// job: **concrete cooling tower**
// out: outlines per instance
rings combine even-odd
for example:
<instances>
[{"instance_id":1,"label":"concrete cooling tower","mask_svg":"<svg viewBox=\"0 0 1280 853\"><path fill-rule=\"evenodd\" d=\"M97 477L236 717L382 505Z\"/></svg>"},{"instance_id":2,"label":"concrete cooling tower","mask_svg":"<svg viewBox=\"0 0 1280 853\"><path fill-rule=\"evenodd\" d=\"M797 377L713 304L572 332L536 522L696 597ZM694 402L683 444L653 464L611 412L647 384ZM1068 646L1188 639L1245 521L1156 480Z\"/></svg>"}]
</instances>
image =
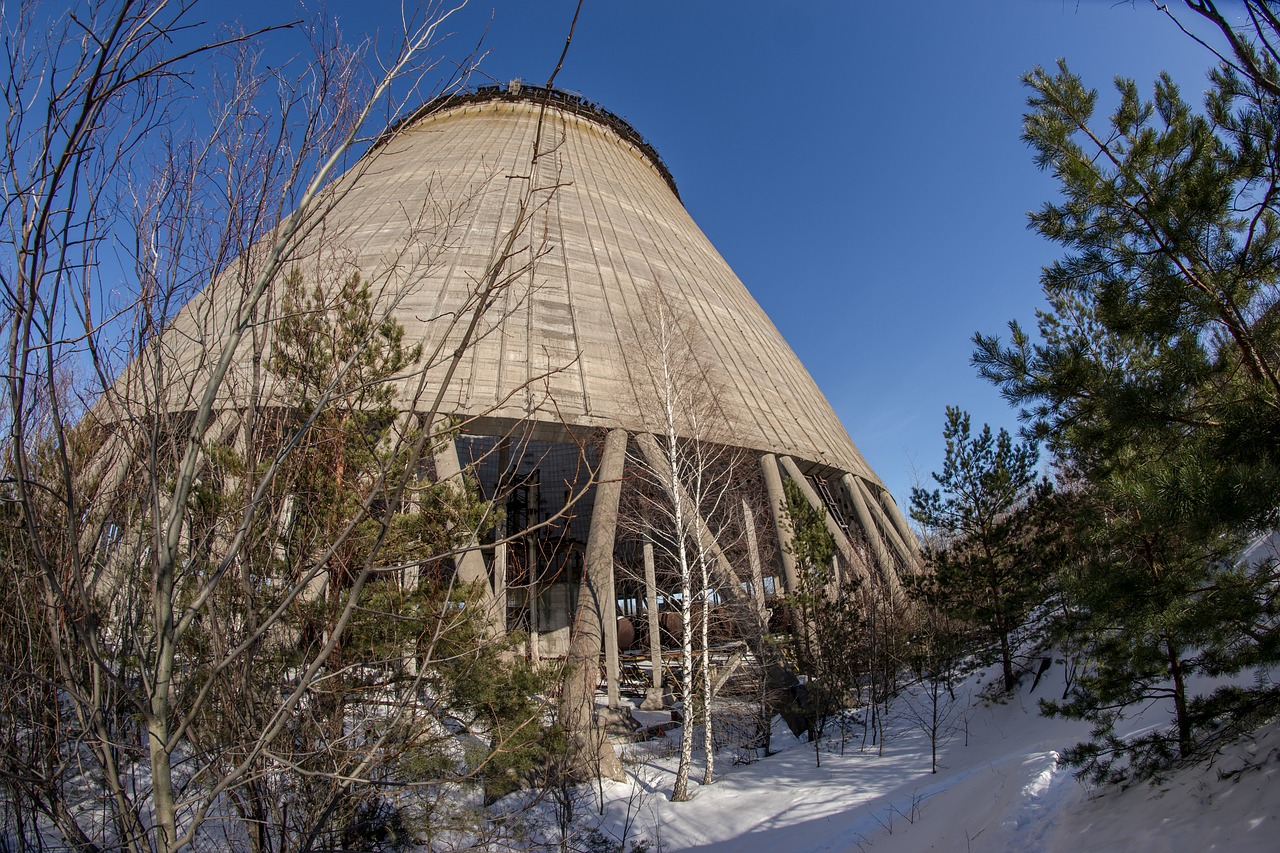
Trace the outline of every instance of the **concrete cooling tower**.
<instances>
[{"instance_id":1,"label":"concrete cooling tower","mask_svg":"<svg viewBox=\"0 0 1280 853\"><path fill-rule=\"evenodd\" d=\"M299 264L302 269L358 269L372 285L377 301L426 352L426 371L398 386L401 411L425 411L430 405L459 429L458 437L434 460L440 477L469 470L487 496L501 500L511 534L545 522L537 531L496 545L491 541L459 562L459 571L488 585L509 628L528 631L535 655L565 654L582 576L603 561L638 568L635 531L626 523L632 459L650 459L667 423L655 393L655 342L672 332L680 341L684 368L714 405L693 437L739 451L757 491L762 521L743 544L720 553L721 579L749 599L782 592L796 583L785 521L778 515L787 478L822 512L838 546L838 571L896 591L898 566L911 562L915 541L888 491L859 452L818 387L771 321L684 209L671 175L653 148L624 120L579 96L515 83L437 99L396 124L336 187L335 200ZM624 616L643 613L647 596L639 568L620 569L613 598ZM230 316L217 308L184 311L171 327L203 340ZM232 368L219 406L235 408L249 386L250 364L246 354ZM620 488L575 495L577 485L586 482L583 453L599 481L620 482Z\"/></svg>"}]
</instances>

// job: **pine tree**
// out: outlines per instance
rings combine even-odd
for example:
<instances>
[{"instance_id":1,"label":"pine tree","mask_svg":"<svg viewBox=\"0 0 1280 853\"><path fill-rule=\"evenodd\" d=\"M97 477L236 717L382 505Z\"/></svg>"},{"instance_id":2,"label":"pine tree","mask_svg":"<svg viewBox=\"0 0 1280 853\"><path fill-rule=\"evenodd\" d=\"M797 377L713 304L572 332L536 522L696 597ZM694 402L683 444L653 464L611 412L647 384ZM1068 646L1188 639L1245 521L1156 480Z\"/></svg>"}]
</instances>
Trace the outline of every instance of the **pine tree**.
<instances>
[{"instance_id":1,"label":"pine tree","mask_svg":"<svg viewBox=\"0 0 1280 853\"><path fill-rule=\"evenodd\" d=\"M832 561L836 552L835 541L826 529L821 513L811 506L797 485L789 480L784 483L785 511L791 530L791 551L796 563L798 587L789 598L789 604L797 615L800 624L796 634L797 662L802 671L815 675L823 669L823 650L818 622L823 603L827 598L827 588L833 581Z\"/></svg>"},{"instance_id":2,"label":"pine tree","mask_svg":"<svg viewBox=\"0 0 1280 853\"><path fill-rule=\"evenodd\" d=\"M949 615L980 627L985 636L985 646L997 650L1005 691L1011 691L1017 682L1013 664L1013 634L1026 618L1030 608L1044 600L1047 570L1041 549L1037 548L1038 510L1049 493L1049 485L1037 475L1038 452L1033 444L1015 441L1003 428L995 435L987 424L976 437L971 434L970 415L955 407L947 407L944 434L946 449L943 471L932 476L940 488L931 492L919 487L912 489L911 516L933 534L935 542L924 550L930 573L927 584L917 584L917 593Z\"/></svg>"},{"instance_id":3,"label":"pine tree","mask_svg":"<svg viewBox=\"0 0 1280 853\"><path fill-rule=\"evenodd\" d=\"M821 511L812 506L795 483L787 479L784 485L785 508L791 529L791 552L795 559L798 587L787 599L797 622L794 638L796 666L808 679L797 697L815 752L815 760L820 766L822 737L829 718L845 706L848 691L855 683L857 646L849 642L861 625L860 602L846 590L837 589L833 563L837 545L826 527Z\"/></svg>"},{"instance_id":4,"label":"pine tree","mask_svg":"<svg viewBox=\"0 0 1280 853\"><path fill-rule=\"evenodd\" d=\"M1106 122L1095 122L1096 96L1062 62L1054 73L1037 69L1025 77L1031 93L1024 135L1041 167L1056 177L1063 197L1030 216L1033 228L1068 251L1041 276L1049 309L1039 312L1039 342L1013 323L1009 344L978 334L975 361L1011 402L1021 406L1030 431L1046 440L1064 474L1075 564L1063 573L1089 664L1065 701L1048 710L1095 721L1095 738L1067 755L1098 778L1115 778L1131 760L1144 772L1195 753L1203 731L1265 709L1270 694L1242 698L1237 690L1196 698L1187 684L1191 675L1230 673L1271 663L1276 657L1275 567L1231 565L1243 538L1280 520L1280 396L1277 285L1280 281L1280 160L1275 142L1280 136L1280 74L1268 51L1250 47L1245 37L1236 57L1251 60L1213 70L1202 114L1192 109L1166 75L1146 101L1133 81L1117 80L1120 103ZM1126 744L1114 737L1112 727L1125 708L1156 697L1171 703L1173 727ZM1275 25L1255 33L1280 45Z\"/></svg>"},{"instance_id":5,"label":"pine tree","mask_svg":"<svg viewBox=\"0 0 1280 853\"><path fill-rule=\"evenodd\" d=\"M276 471L262 493L263 517L241 562L246 578L212 603L208 629L191 634L189 659L210 655L217 644L239 643L278 610L286 613L220 690L227 700L211 706L192 726L198 739L211 747L266 728L272 709L257 698L280 689L305 661L324 660L305 700L307 713L294 716L271 742L271 752L299 769L285 785L266 772L236 792L231 804L247 822L328 844L339 844L385 804L373 777L412 774L416 780L476 778L490 801L509 792L546 764L547 751L562 746L558 731L544 726L547 679L511 657L507 641L489 636L483 611L472 606L475 591L457 582L446 555L470 544L492 521L492 510L473 488L431 482L411 454L417 428L399 416L394 401L400 375L413 367L421 351L404 343L402 327L380 314L369 284L354 272L332 288L310 286L296 269L289 274L268 368L281 383L282 406L259 412L259 426L239 452L226 447L211 451L211 466L195 495L192 532L209 529L205 559L218 560L217 529L263 485L261 472L274 463ZM295 449L282 463L275 458L285 443ZM433 696L431 709L419 704L421 694ZM423 788L423 801L438 794ZM239 758L228 750L228 766Z\"/></svg>"}]
</instances>

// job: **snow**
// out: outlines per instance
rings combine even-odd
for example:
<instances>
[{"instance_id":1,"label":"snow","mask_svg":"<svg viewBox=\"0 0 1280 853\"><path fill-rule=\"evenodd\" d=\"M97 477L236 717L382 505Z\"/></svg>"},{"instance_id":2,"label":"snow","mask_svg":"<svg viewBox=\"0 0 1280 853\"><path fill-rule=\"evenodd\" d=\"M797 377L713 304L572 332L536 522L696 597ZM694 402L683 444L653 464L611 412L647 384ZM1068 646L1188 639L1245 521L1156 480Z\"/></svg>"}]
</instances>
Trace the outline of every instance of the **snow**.
<instances>
[{"instance_id":1,"label":"snow","mask_svg":"<svg viewBox=\"0 0 1280 853\"><path fill-rule=\"evenodd\" d=\"M1075 779L1070 768L1057 766L1058 750L1088 736L1088 724L1041 717L1035 700L1063 687L1050 671L1033 696L1026 683L1005 703L962 699L964 712L940 754L939 772L930 774L929 741L903 714L895 714L882 751L852 740L840 756L838 739L827 743L818 768L811 744L794 738L784 726L775 726L773 741L777 754L751 764L731 766L731 752L718 757L719 777L708 787L695 786L692 802L669 802L675 760L669 745L632 747L629 783L615 783L605 791L608 804L602 829L619 839L629 819L631 839L647 837L658 850L751 853L816 853L820 851L1133 851L1265 851L1280 848L1280 725L1272 724L1224 750L1209 763L1181 770L1159 784L1096 788ZM1151 705L1126 721L1130 734L1167 721L1167 709ZM979 686L969 683L963 696L978 696Z\"/></svg>"},{"instance_id":2,"label":"snow","mask_svg":"<svg viewBox=\"0 0 1280 853\"><path fill-rule=\"evenodd\" d=\"M861 743L862 726L852 730L841 755L839 727L831 724L818 767L812 744L797 738L776 718L771 740L776 754L745 765L732 763L743 750L726 747L717 758L718 776L711 786L692 785L693 801L670 803L679 733L624 748L629 781L604 784L605 814L599 828L613 840L650 841L650 852L763 853L969 851L1124 851L1128 853L1280 850L1280 721L1220 751L1210 762L1174 773L1157 785L1100 788L1080 782L1057 763L1058 751L1088 736L1086 723L1041 717L1036 700L1061 695L1061 666L1052 668L1033 694L1027 681L1007 701L992 703L979 698L995 672L980 673L959 688L949 739L939 747L939 772L930 773L930 744L922 728L911 721L919 715L921 696L903 695L892 708L883 747ZM1124 721L1130 736L1168 721L1168 709L1154 703ZM585 838L597 789L593 784L580 791L581 840ZM549 846L555 846L556 825L549 812L538 822ZM662 722L663 714L636 711L647 724ZM701 757L696 754L692 780L701 778ZM78 809L92 808L99 798L87 796ZM520 810L520 795L513 795L512 809ZM1207 682L1195 686L1204 693L1215 685Z\"/></svg>"}]
</instances>

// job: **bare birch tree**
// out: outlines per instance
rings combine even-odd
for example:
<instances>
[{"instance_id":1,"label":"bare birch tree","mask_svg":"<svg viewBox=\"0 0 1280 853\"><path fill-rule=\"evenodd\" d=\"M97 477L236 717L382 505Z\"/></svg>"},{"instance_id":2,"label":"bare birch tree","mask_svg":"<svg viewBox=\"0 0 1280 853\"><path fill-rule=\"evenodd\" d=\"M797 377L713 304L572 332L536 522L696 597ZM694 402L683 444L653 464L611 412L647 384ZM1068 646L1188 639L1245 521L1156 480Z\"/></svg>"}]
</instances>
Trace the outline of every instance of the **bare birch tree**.
<instances>
[{"instance_id":1,"label":"bare birch tree","mask_svg":"<svg viewBox=\"0 0 1280 853\"><path fill-rule=\"evenodd\" d=\"M740 502L729 487L740 451L714 439L723 437L724 419L716 404L715 386L698 358L699 348L665 297L650 305L648 339L638 343L648 355L648 384L656 414L655 433L636 436L638 451L632 463L642 476L640 519L651 528L656 548L664 552L679 579L681 653L677 692L685 714L673 801L688 800L695 725L701 719L706 757L702 784L710 784L714 771L714 743L711 707L714 692L710 655L710 626L714 605L726 598L737 599L741 588L726 558L725 520Z\"/></svg>"}]
</instances>

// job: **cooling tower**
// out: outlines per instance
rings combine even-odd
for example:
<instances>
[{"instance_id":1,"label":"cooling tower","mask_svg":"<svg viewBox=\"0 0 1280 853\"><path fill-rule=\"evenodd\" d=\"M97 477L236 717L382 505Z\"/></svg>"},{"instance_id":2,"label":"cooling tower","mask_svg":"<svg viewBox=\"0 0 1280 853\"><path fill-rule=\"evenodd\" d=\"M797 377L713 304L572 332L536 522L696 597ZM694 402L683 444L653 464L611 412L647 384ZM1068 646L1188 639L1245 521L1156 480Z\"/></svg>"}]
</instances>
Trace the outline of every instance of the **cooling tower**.
<instances>
[{"instance_id":1,"label":"cooling tower","mask_svg":"<svg viewBox=\"0 0 1280 853\"><path fill-rule=\"evenodd\" d=\"M700 438L749 451L775 515L775 536L785 539L788 525L776 518L784 478L793 478L824 513L845 562L871 580L896 585L896 564L909 561L915 544L891 497L855 446L820 390L774 325L683 207L673 179L654 149L625 121L576 95L514 84L436 100L392 127L352 173L336 182L333 205L300 261L305 270L329 264L361 271L412 341L422 341L430 363L423 383L401 383L401 409L419 409L441 391L441 411L463 426L456 457L489 491L500 478L510 483L521 460L496 460L501 437L519 434L526 468L516 477L526 484L541 465L540 487L506 508L508 517L545 515L550 482L566 483L565 471L553 471L556 448L595 431L638 437L663 431L652 383L655 316L664 312L677 319L703 381L716 401L717 416ZM566 572L560 599L544 591L511 604L507 621L542 633L549 650L563 649L573 607L572 572ZM214 286L176 319L171 328L194 341L209 340L233 316ZM542 565L591 562L591 503L583 503L563 533L557 555L540 554ZM252 371L247 348L225 382L223 407L240 405ZM519 557L487 553L487 574L496 593L511 586L496 574L516 571ZM779 586L795 582L785 545L774 549Z\"/></svg>"},{"instance_id":2,"label":"cooling tower","mask_svg":"<svg viewBox=\"0 0 1280 853\"><path fill-rule=\"evenodd\" d=\"M472 347L450 408L460 414L652 432L660 427L650 416L647 342L654 334L652 316L660 298L682 322L695 343L723 414L717 440L821 464L879 483L803 366L757 303L686 212L660 159L625 123L580 101L560 101L544 121L542 146L550 152L539 167L541 184L556 188L533 219L523 260L541 251L519 285L505 289L494 307L495 327ZM513 223L522 183L506 175L527 172L541 109L534 92L525 89L521 98L488 93L428 110L388 144L378 171L359 185L343 214L361 221L368 234L358 253L371 261L395 251L395 220L402 207L419 207L428 191L466 204L466 230L454 255L405 293L400 317L435 317L459 309Z\"/></svg>"}]
</instances>

